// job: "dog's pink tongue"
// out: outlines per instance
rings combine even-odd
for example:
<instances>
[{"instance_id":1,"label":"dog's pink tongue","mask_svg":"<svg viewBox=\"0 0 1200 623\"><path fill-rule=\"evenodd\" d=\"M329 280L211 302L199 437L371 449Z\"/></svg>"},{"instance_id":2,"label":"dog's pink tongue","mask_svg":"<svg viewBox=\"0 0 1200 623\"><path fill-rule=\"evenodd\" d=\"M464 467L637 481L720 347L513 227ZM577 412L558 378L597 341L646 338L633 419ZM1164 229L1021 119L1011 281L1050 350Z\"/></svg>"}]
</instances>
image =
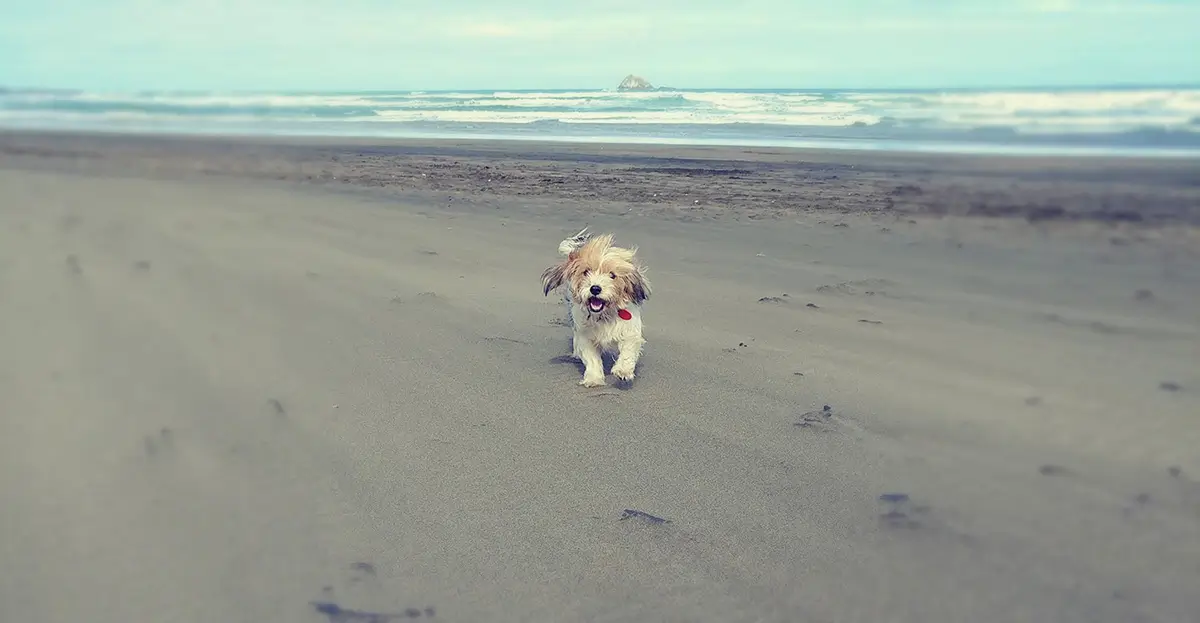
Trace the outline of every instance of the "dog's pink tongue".
<instances>
[{"instance_id":1,"label":"dog's pink tongue","mask_svg":"<svg viewBox=\"0 0 1200 623\"><path fill-rule=\"evenodd\" d=\"M592 311L600 311L604 306L604 302L597 300L592 300L588 303Z\"/></svg>"}]
</instances>

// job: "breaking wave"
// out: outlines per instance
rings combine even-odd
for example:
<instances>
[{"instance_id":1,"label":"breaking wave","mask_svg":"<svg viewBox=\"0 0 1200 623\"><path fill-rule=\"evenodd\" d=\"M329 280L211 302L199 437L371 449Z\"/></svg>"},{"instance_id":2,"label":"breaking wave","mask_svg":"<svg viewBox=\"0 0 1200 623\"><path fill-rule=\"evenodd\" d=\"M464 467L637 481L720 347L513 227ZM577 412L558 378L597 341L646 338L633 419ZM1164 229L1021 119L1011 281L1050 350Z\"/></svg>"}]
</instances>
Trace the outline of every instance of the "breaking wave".
<instances>
[{"instance_id":1,"label":"breaking wave","mask_svg":"<svg viewBox=\"0 0 1200 623\"><path fill-rule=\"evenodd\" d=\"M788 144L800 141L868 141L881 146L939 143L1080 147L1109 149L1200 149L1200 88L965 90L925 91L686 90L643 92L583 91L286 93L152 92L111 93L61 90L0 89L0 127L35 129L69 129L201 133L399 137L404 136L506 137L575 140L613 140L745 144Z\"/></svg>"}]
</instances>

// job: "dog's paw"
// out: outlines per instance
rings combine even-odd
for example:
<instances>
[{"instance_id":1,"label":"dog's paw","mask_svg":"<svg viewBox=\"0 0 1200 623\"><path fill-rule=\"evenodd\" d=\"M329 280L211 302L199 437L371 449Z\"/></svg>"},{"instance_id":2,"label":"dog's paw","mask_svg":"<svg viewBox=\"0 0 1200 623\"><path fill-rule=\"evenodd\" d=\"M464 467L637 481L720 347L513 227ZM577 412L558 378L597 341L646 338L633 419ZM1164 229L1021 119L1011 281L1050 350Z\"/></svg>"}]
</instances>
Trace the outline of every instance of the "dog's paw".
<instances>
[{"instance_id":1,"label":"dog's paw","mask_svg":"<svg viewBox=\"0 0 1200 623\"><path fill-rule=\"evenodd\" d=\"M606 385L604 377L584 377L579 383L579 385L590 388L595 387L601 387Z\"/></svg>"},{"instance_id":2,"label":"dog's paw","mask_svg":"<svg viewBox=\"0 0 1200 623\"><path fill-rule=\"evenodd\" d=\"M613 367L612 374L619 379L623 381L632 381L635 375L634 366L629 366L619 365Z\"/></svg>"}]
</instances>

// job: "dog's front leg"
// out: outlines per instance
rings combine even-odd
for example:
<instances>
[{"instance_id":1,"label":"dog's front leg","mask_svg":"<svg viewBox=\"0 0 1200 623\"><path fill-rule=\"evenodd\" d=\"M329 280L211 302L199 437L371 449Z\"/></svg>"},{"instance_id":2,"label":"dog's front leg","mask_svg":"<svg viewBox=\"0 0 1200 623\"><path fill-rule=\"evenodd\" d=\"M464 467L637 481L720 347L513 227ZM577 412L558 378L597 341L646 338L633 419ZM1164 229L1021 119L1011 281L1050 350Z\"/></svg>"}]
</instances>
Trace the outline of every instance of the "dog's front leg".
<instances>
[{"instance_id":1,"label":"dog's front leg","mask_svg":"<svg viewBox=\"0 0 1200 623\"><path fill-rule=\"evenodd\" d=\"M606 385L603 367L602 354L595 344L577 331L574 336L574 348L585 367L584 375L579 384L586 387L598 387Z\"/></svg>"},{"instance_id":2,"label":"dog's front leg","mask_svg":"<svg viewBox=\"0 0 1200 623\"><path fill-rule=\"evenodd\" d=\"M612 371L613 375L622 380L629 381L633 379L635 375L635 369L643 347L645 340L637 336L633 336L625 339L618 343L619 355L613 366Z\"/></svg>"}]
</instances>

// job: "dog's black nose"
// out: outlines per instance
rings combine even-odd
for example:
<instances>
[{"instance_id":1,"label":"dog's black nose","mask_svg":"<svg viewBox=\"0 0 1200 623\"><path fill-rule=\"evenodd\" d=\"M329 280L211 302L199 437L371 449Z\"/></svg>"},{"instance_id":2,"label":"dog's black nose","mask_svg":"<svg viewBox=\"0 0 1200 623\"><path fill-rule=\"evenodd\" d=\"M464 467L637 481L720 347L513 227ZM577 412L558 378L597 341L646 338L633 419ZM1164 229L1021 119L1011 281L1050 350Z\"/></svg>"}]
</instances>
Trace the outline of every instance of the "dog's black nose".
<instances>
[{"instance_id":1,"label":"dog's black nose","mask_svg":"<svg viewBox=\"0 0 1200 623\"><path fill-rule=\"evenodd\" d=\"M602 290L601 286L597 285L593 285L590 289L592 295L598 295L600 294Z\"/></svg>"}]
</instances>

